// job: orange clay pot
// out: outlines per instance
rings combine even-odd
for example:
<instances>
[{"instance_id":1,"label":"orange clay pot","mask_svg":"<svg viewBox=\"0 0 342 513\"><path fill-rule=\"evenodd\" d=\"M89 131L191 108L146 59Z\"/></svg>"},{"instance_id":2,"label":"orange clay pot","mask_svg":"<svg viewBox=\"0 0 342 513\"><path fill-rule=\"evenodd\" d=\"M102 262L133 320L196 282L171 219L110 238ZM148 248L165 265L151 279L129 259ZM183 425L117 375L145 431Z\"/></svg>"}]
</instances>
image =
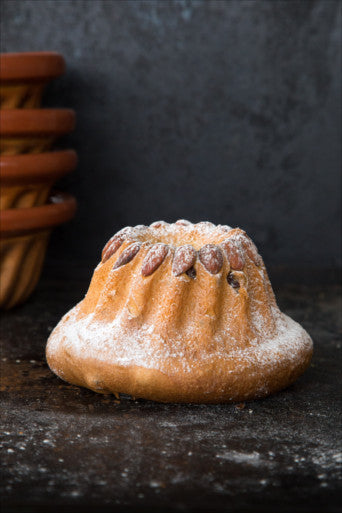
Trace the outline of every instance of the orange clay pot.
<instances>
[{"instance_id":1,"label":"orange clay pot","mask_svg":"<svg viewBox=\"0 0 342 513\"><path fill-rule=\"evenodd\" d=\"M65 109L16 109L12 110L2 110L0 113L0 155L14 155L26 153L40 153L49 150L54 142L58 137L67 133L73 130L75 126L75 114L73 110Z\"/></svg>"},{"instance_id":2,"label":"orange clay pot","mask_svg":"<svg viewBox=\"0 0 342 513\"><path fill-rule=\"evenodd\" d=\"M33 108L40 107L42 94L47 83L65 72L65 62L63 58L60 54L53 52L27 52L23 53L5 53L0 55L0 68L1 72L0 81L0 105L1 109L10 109Z\"/></svg>"},{"instance_id":3,"label":"orange clay pot","mask_svg":"<svg viewBox=\"0 0 342 513\"><path fill-rule=\"evenodd\" d=\"M41 205L45 203L55 182L64 175L74 170L77 164L77 155L75 151L71 150L35 154L21 155L0 156L0 210L16 208L27 208Z\"/></svg>"},{"instance_id":4,"label":"orange clay pot","mask_svg":"<svg viewBox=\"0 0 342 513\"><path fill-rule=\"evenodd\" d=\"M0 308L7 309L26 300L34 289L39 279L44 259L48 241L52 228L69 220L74 216L76 209L76 200L70 195L63 193L51 196L49 204L37 207L22 209L11 209L0 212Z\"/></svg>"}]
</instances>

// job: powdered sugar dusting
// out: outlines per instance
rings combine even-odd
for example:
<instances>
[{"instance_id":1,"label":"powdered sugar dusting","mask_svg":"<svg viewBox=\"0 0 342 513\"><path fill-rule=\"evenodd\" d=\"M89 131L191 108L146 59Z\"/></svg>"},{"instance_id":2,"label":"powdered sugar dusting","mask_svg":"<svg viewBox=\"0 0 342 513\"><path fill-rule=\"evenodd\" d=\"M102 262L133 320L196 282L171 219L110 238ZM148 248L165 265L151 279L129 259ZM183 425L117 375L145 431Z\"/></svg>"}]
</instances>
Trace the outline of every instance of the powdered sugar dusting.
<instances>
[{"instance_id":1,"label":"powdered sugar dusting","mask_svg":"<svg viewBox=\"0 0 342 513\"><path fill-rule=\"evenodd\" d=\"M159 243L163 243L175 248L182 245L188 244L192 245L196 250L206 244L215 244L223 241L232 228L226 225L215 225L209 221L205 221L194 224L186 220L182 219L174 223L168 223L164 221L157 221L148 226L142 225L138 225L134 227L125 227L116 234L116 237L120 237L133 242L148 242L152 244Z\"/></svg>"},{"instance_id":2,"label":"powdered sugar dusting","mask_svg":"<svg viewBox=\"0 0 342 513\"><path fill-rule=\"evenodd\" d=\"M75 359L88 358L106 362L110 364L126 366L137 366L162 371L174 366L187 372L191 372L194 364L208 365L217 363L218 358L222 361L241 361L241 366L245 367L248 363L259 368L274 366L279 361L295 362L298 358L303 349L303 344L309 349L312 344L311 339L299 324L283 314L279 315L277 321L277 334L272 338L268 339L265 333L263 339L257 337L250 341L250 345L242 349L237 348L233 341L226 337L226 333L219 335L216 340L216 351L212 352L203 350L191 360L191 354L184 345L181 334L171 340L164 339L153 325L142 325L141 329L133 331L126 328L121 321L122 314L118 316L110 323L102 323L95 320L93 314L78 319L79 304L63 318L63 324L54 331L49 340L49 350L51 355L60 349L60 344ZM194 332L193 337L197 338L198 334ZM189 325L188 330L194 329Z\"/></svg>"}]
</instances>

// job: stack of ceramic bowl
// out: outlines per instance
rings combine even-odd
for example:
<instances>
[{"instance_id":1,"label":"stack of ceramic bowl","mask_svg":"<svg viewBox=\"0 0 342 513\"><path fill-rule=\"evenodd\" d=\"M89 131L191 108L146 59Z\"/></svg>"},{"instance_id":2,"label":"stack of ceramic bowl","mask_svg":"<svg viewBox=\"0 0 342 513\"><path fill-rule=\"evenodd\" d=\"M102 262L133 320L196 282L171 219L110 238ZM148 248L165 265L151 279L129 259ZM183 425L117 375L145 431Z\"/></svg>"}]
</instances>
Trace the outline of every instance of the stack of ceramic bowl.
<instances>
[{"instance_id":1,"label":"stack of ceramic bowl","mask_svg":"<svg viewBox=\"0 0 342 513\"><path fill-rule=\"evenodd\" d=\"M75 168L77 163L77 154L72 150L53 151L53 145L57 138L73 130L75 123L75 113L70 109L41 109L41 99L45 84L64 73L65 65L62 55L51 52L32 53L0 54L0 65L0 190L0 307L7 309L23 301L30 295L37 283L41 272L48 240L53 227L65 222L73 217L76 209L76 200L66 193L51 192L55 181Z\"/></svg>"}]
</instances>

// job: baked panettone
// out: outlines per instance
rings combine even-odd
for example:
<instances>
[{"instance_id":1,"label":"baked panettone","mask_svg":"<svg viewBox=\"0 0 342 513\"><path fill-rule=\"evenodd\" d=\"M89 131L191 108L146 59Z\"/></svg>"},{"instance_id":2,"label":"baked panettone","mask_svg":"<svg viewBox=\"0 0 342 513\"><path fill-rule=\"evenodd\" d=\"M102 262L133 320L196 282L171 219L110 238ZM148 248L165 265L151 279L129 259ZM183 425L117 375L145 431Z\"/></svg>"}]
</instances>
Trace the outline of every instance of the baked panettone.
<instances>
[{"instance_id":1,"label":"baked panettone","mask_svg":"<svg viewBox=\"0 0 342 513\"><path fill-rule=\"evenodd\" d=\"M204 222L193 224L182 219L171 225L162 221L146 226L126 227L109 240L102 252L102 260L95 270L89 289L84 299L64 316L49 338L46 353L49 366L61 378L73 384L83 386L102 393L129 394L135 397L167 402L185 402L212 403L238 401L266 396L291 384L308 367L312 353L312 340L303 328L279 310L262 259L252 241L241 229Z\"/></svg>"}]
</instances>

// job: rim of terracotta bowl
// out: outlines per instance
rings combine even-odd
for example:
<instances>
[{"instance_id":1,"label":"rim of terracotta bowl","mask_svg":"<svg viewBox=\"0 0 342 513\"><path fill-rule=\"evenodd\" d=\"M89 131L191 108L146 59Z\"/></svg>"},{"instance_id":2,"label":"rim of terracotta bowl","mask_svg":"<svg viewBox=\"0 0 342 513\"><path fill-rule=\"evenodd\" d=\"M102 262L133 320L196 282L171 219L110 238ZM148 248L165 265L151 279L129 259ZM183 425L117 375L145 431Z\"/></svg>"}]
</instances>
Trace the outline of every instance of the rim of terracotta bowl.
<instances>
[{"instance_id":1,"label":"rim of terracotta bowl","mask_svg":"<svg viewBox=\"0 0 342 513\"><path fill-rule=\"evenodd\" d=\"M0 185L5 186L19 185L29 183L44 182L57 179L72 171L76 168L78 160L75 150L64 150L62 151L55 151L36 154L9 155L0 157Z\"/></svg>"},{"instance_id":2,"label":"rim of terracotta bowl","mask_svg":"<svg viewBox=\"0 0 342 513\"><path fill-rule=\"evenodd\" d=\"M9 82L40 81L44 80L48 81L61 75L65 72L65 61L62 55L56 52L42 51L44 52L32 52L4 53L0 54L0 60L1 74L0 83Z\"/></svg>"},{"instance_id":3,"label":"rim of terracotta bowl","mask_svg":"<svg viewBox=\"0 0 342 513\"><path fill-rule=\"evenodd\" d=\"M68 221L73 217L76 211L77 205L76 199L70 193L58 192L55 191L50 195L49 202L42 206L28 208L4 210L0 212L0 236L6 236L14 234L20 234L24 232L38 230L48 229Z\"/></svg>"},{"instance_id":4,"label":"rim of terracotta bowl","mask_svg":"<svg viewBox=\"0 0 342 513\"><path fill-rule=\"evenodd\" d=\"M75 112L71 109L8 109L0 111L0 135L5 136L16 136L21 135L28 136L32 135L57 134L62 134L67 133L73 130L75 126Z\"/></svg>"}]
</instances>

